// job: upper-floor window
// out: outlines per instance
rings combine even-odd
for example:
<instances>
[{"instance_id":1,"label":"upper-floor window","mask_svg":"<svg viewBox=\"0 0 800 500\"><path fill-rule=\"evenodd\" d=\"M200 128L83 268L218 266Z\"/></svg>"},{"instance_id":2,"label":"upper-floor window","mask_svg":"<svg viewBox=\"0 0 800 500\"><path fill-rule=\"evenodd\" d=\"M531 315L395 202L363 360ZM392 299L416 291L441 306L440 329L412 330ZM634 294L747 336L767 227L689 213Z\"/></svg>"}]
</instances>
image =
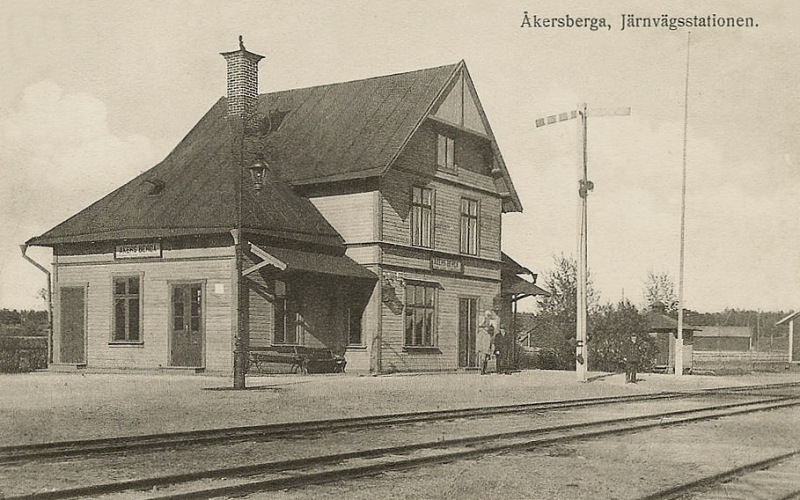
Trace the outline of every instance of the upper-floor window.
<instances>
[{"instance_id":1,"label":"upper-floor window","mask_svg":"<svg viewBox=\"0 0 800 500\"><path fill-rule=\"evenodd\" d=\"M462 197L461 202L460 229L460 249L461 253L472 255L477 255L478 251L479 213L479 202L476 200Z\"/></svg>"},{"instance_id":2,"label":"upper-floor window","mask_svg":"<svg viewBox=\"0 0 800 500\"><path fill-rule=\"evenodd\" d=\"M437 166L439 169L455 171L456 169L455 156L455 142L453 138L440 134L438 135L437 150Z\"/></svg>"},{"instance_id":3,"label":"upper-floor window","mask_svg":"<svg viewBox=\"0 0 800 500\"><path fill-rule=\"evenodd\" d=\"M405 289L405 337L404 342L405 346L426 347L434 347L436 341L434 332L435 328L436 294L437 285L433 283L407 283Z\"/></svg>"},{"instance_id":4,"label":"upper-floor window","mask_svg":"<svg viewBox=\"0 0 800 500\"><path fill-rule=\"evenodd\" d=\"M414 186L412 187L411 220L411 239L412 245L424 247L431 247L433 228L433 190L429 188Z\"/></svg>"},{"instance_id":5,"label":"upper-floor window","mask_svg":"<svg viewBox=\"0 0 800 500\"><path fill-rule=\"evenodd\" d=\"M139 342L141 338L140 329L140 276L130 276L128 277L115 277L113 280L114 296L113 341L118 342Z\"/></svg>"}]
</instances>

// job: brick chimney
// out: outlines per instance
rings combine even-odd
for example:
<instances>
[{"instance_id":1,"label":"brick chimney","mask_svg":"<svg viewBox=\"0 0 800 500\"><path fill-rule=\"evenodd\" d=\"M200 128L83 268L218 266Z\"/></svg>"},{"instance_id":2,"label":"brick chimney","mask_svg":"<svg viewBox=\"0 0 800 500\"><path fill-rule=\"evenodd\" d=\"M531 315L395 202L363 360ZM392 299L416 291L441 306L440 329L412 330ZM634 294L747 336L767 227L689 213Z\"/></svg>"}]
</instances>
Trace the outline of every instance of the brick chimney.
<instances>
[{"instance_id":1,"label":"brick chimney","mask_svg":"<svg viewBox=\"0 0 800 500\"><path fill-rule=\"evenodd\" d=\"M241 117L247 115L257 102L258 92L258 64L263 56L247 51L240 34L239 39L239 50L221 53L227 63L227 91L228 115Z\"/></svg>"}]
</instances>

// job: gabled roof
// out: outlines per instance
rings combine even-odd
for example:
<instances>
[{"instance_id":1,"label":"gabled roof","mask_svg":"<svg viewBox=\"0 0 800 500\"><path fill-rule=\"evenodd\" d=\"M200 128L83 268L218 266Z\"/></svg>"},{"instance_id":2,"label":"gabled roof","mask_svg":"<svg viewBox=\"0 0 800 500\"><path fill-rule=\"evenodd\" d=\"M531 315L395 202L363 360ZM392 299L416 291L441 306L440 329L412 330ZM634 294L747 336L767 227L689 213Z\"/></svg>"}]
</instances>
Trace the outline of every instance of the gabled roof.
<instances>
[{"instance_id":1,"label":"gabled roof","mask_svg":"<svg viewBox=\"0 0 800 500\"><path fill-rule=\"evenodd\" d=\"M294 185L314 184L379 176L386 172L420 126L448 96L446 92L459 79L466 81L470 92L475 92L465 62L366 79L270 93L259 96L258 114L266 117L269 110L286 114L277 131L269 135L263 146L269 153L269 162L276 165L282 177ZM489 140L513 207L520 212L522 207L480 103L476 100L477 112L487 134L479 134Z\"/></svg>"},{"instance_id":2,"label":"gabled roof","mask_svg":"<svg viewBox=\"0 0 800 500\"><path fill-rule=\"evenodd\" d=\"M260 194L244 188L243 211L243 230L251 233L333 247L343 253L343 239L307 199L295 194L291 186L380 176L388 170L415 132L442 100L451 82L460 77L471 82L463 61L456 64L361 80L276 92L259 96L255 124L256 138L246 144L246 155L264 155L272 169ZM65 243L151 238L218 233L226 233L236 226L236 203L237 175L243 175L242 147L233 121L226 116L227 101L222 97L165 160L46 233L27 242L31 245L50 246ZM476 103L509 193L506 198L514 209L522 210L480 105ZM269 122L272 116L280 118L280 124Z\"/></svg>"},{"instance_id":3,"label":"gabled roof","mask_svg":"<svg viewBox=\"0 0 800 500\"><path fill-rule=\"evenodd\" d=\"M402 149L459 65L450 65L367 79L271 93L259 96L259 115L266 115L267 109L289 112L276 132L268 137L266 144L271 156L270 162L280 166L281 175L292 184L302 184L368 177L382 174Z\"/></svg>"},{"instance_id":4,"label":"gabled roof","mask_svg":"<svg viewBox=\"0 0 800 500\"><path fill-rule=\"evenodd\" d=\"M236 205L237 175L247 175L240 167L240 143L226 115L226 101L222 98L163 161L44 234L27 241L31 245L49 246L66 243L166 237L203 234L226 233L237 225ZM256 193L248 183L248 189L243 189L243 228L245 232L343 249L343 240L309 200L295 194L290 186L268 171L263 189Z\"/></svg>"}]
</instances>

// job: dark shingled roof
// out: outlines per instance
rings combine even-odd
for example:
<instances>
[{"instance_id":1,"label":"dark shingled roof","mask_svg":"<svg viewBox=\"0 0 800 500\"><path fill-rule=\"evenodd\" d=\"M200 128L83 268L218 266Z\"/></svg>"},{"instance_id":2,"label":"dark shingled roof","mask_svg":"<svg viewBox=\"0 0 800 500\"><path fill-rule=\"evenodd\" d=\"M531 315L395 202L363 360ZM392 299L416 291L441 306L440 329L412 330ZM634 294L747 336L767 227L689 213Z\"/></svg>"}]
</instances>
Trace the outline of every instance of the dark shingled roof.
<instances>
[{"instance_id":1,"label":"dark shingled roof","mask_svg":"<svg viewBox=\"0 0 800 500\"><path fill-rule=\"evenodd\" d=\"M239 167L240 143L226 116L227 103L221 98L175 149L162 162L42 235L29 240L27 244L47 246L60 244L122 239L152 238L202 234L226 233L236 226L236 174L247 176ZM263 189L259 192L244 188L243 227L245 232L333 247L343 247L343 239L318 211L309 200L295 194L289 185L268 172Z\"/></svg>"},{"instance_id":2,"label":"dark shingled roof","mask_svg":"<svg viewBox=\"0 0 800 500\"><path fill-rule=\"evenodd\" d=\"M353 81L277 92L259 96L259 114L266 114L266 108L289 112L278 131L267 138L266 144L271 156L270 162L280 166L281 175L293 184L300 184L368 177L382 174L398 154L421 122L460 65L454 64L439 67Z\"/></svg>"},{"instance_id":3,"label":"dark shingled roof","mask_svg":"<svg viewBox=\"0 0 800 500\"><path fill-rule=\"evenodd\" d=\"M245 232L333 247L343 253L343 239L306 198L296 195L290 186L381 176L392 164L414 133L443 95L449 82L466 66L462 63L355 81L275 92L259 96L254 138L245 147L246 162L256 156L263 156L272 167L260 194L245 188L243 211ZM68 243L164 237L228 232L235 227L236 174L241 174L240 144L234 121L226 118L226 98L221 98L164 161L42 235L29 240L27 244L47 246ZM522 209L508 178L513 205ZM265 116L281 117L271 122Z\"/></svg>"},{"instance_id":4,"label":"dark shingled roof","mask_svg":"<svg viewBox=\"0 0 800 500\"><path fill-rule=\"evenodd\" d=\"M664 332L677 331L678 325L677 320L659 312L654 310L649 310L646 314L646 318L650 332ZM683 327L683 331L698 331L703 329L695 326L688 325L684 323Z\"/></svg>"}]
</instances>

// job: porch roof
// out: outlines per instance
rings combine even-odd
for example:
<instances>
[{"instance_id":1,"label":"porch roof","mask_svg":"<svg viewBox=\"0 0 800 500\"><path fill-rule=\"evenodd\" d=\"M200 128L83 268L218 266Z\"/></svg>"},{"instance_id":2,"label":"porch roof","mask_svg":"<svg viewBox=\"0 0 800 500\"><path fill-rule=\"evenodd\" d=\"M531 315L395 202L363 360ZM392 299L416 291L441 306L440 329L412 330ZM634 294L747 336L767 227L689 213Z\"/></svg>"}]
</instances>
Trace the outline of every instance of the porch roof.
<instances>
[{"instance_id":1,"label":"porch roof","mask_svg":"<svg viewBox=\"0 0 800 500\"><path fill-rule=\"evenodd\" d=\"M252 245L252 249L257 256L262 252L273 258L273 262L286 271L299 271L361 279L378 280L376 275L350 258L344 255L335 255L304 251L305 250L267 246L258 246Z\"/></svg>"},{"instance_id":2,"label":"porch roof","mask_svg":"<svg viewBox=\"0 0 800 500\"><path fill-rule=\"evenodd\" d=\"M508 277L504 277L501 283L501 294L505 295L520 296L514 298L517 300L530 296L550 296L550 292L517 276L510 276Z\"/></svg>"}]
</instances>

